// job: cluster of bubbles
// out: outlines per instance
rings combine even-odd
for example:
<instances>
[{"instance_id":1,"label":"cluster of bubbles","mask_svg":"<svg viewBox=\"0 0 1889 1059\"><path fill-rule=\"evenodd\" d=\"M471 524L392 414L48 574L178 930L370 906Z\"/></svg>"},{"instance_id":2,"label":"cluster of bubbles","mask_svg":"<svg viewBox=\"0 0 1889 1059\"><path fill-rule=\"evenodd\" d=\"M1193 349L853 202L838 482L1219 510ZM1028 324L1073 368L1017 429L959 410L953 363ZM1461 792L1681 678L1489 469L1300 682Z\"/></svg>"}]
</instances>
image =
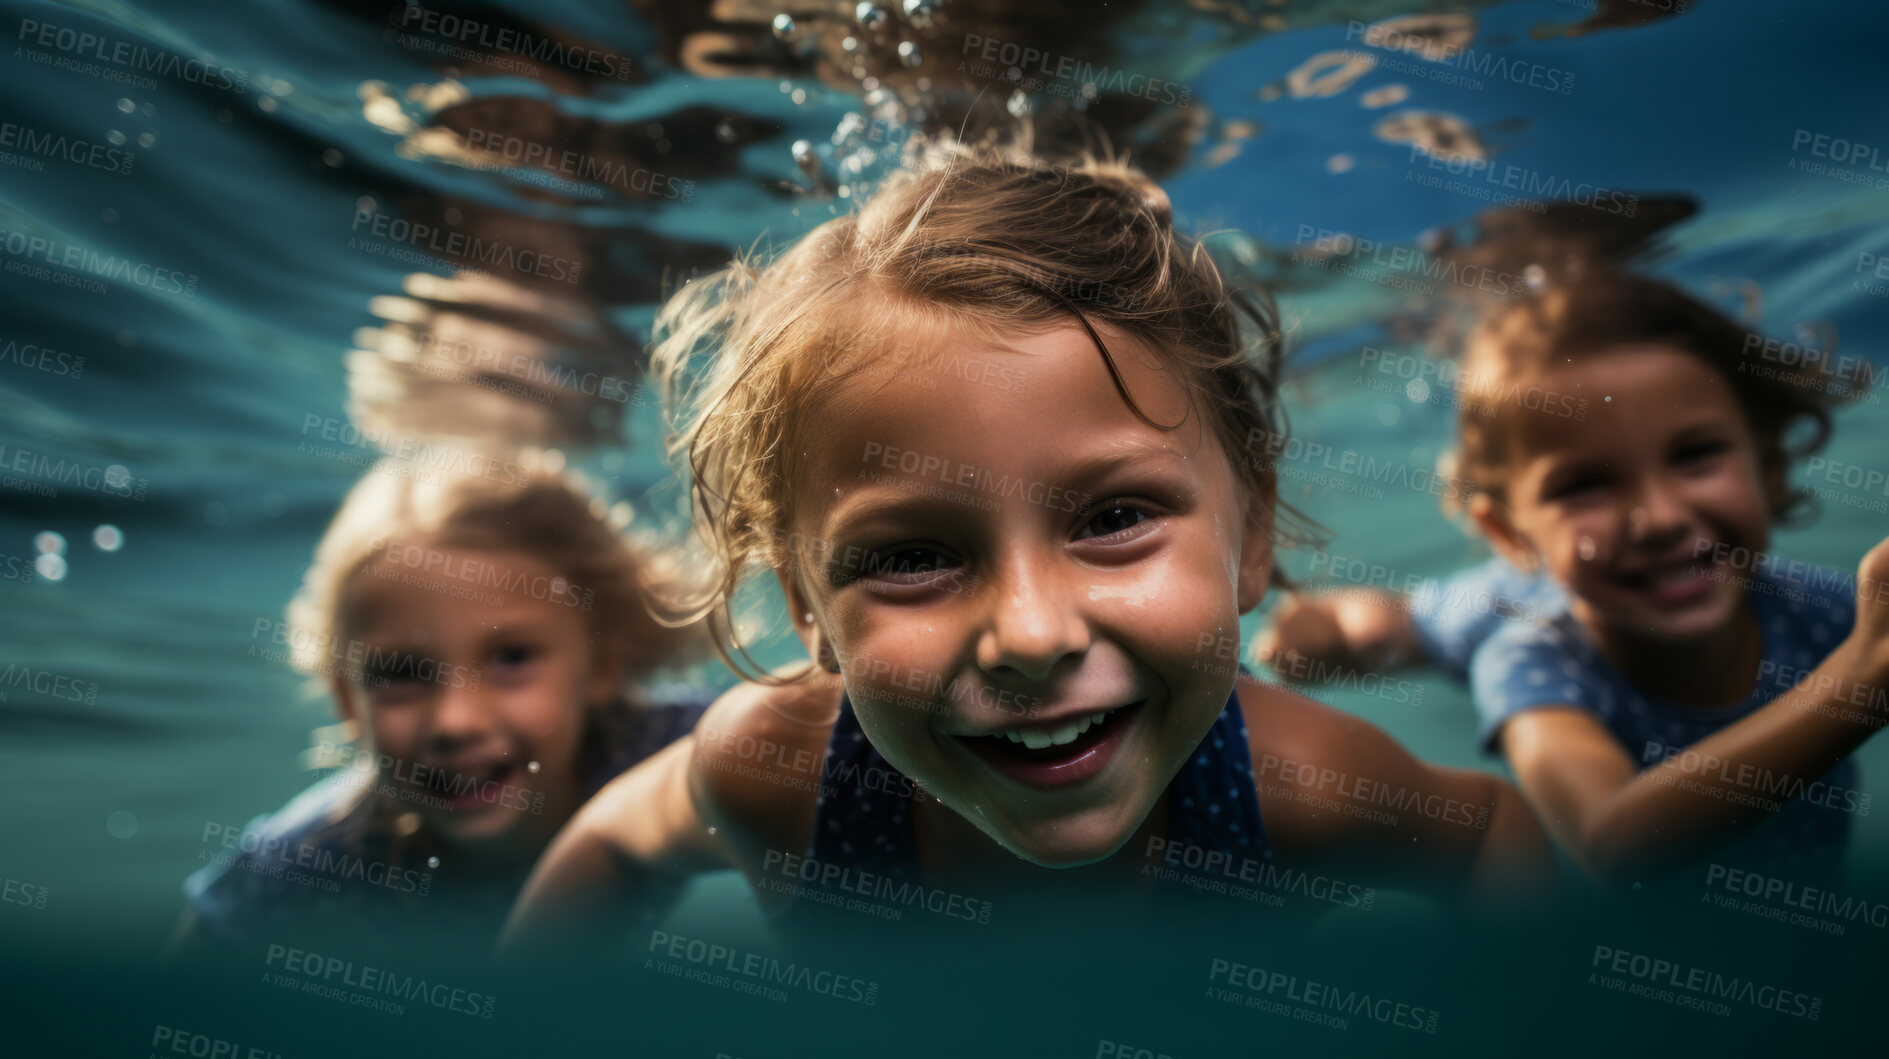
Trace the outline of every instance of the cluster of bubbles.
<instances>
[{"instance_id":1,"label":"cluster of bubbles","mask_svg":"<svg viewBox=\"0 0 1889 1059\"><path fill-rule=\"evenodd\" d=\"M811 57L838 34L839 55L829 57L848 70L861 87L864 110L845 114L826 145L802 138L790 146L794 163L816 191L842 199L860 195L899 161L911 129L928 117L922 99L932 89L929 77L915 77L903 97L868 71L865 58L872 51L890 52L904 68L917 69L926 61L920 42L898 33L898 23L885 6L866 0L853 7L851 19L828 15L815 17L777 14L772 23L772 35L804 57ZM903 0L899 7L905 22L912 30L927 31L937 26L940 0ZM807 101L807 90L784 79L780 89L798 105Z\"/></svg>"},{"instance_id":2,"label":"cluster of bubbles","mask_svg":"<svg viewBox=\"0 0 1889 1059\"><path fill-rule=\"evenodd\" d=\"M37 554L34 563L36 574L47 581L59 581L64 579L69 569L66 553L68 545L64 536L54 531L42 531L35 536L34 541ZM117 526L107 523L96 526L91 534L93 543L101 552L118 552L124 545L124 534Z\"/></svg>"}]
</instances>

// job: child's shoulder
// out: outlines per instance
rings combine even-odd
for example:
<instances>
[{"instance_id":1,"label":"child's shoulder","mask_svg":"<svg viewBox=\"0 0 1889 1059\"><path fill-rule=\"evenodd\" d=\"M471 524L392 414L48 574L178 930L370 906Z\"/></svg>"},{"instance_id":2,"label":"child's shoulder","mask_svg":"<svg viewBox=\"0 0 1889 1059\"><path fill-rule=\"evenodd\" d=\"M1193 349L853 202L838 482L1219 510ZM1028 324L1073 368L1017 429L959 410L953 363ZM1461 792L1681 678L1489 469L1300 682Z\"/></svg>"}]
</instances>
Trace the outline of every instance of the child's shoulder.
<instances>
[{"instance_id":1,"label":"child's shoulder","mask_svg":"<svg viewBox=\"0 0 1889 1059\"><path fill-rule=\"evenodd\" d=\"M798 846L811 831L816 801L822 786L824 761L845 689L839 677L821 672L801 681L782 685L743 683L727 691L708 708L695 728L691 786L708 801L711 814L749 836L769 842L790 841Z\"/></svg>"},{"instance_id":2,"label":"child's shoulder","mask_svg":"<svg viewBox=\"0 0 1889 1059\"><path fill-rule=\"evenodd\" d=\"M324 888L290 884L286 869L311 858L313 851L341 848L341 836L362 805L361 782L355 774L344 771L321 780L276 811L258 816L240 829L216 823L206 825L202 853L203 866L187 878L182 886L196 919L209 933L226 940L241 940L273 914L284 915L327 892Z\"/></svg>"},{"instance_id":3,"label":"child's shoulder","mask_svg":"<svg viewBox=\"0 0 1889 1059\"><path fill-rule=\"evenodd\" d=\"M1326 762L1343 753L1359 736L1389 740L1380 730L1363 719L1284 688L1243 674L1237 689L1256 775L1263 777L1275 762L1307 763Z\"/></svg>"}]
</instances>

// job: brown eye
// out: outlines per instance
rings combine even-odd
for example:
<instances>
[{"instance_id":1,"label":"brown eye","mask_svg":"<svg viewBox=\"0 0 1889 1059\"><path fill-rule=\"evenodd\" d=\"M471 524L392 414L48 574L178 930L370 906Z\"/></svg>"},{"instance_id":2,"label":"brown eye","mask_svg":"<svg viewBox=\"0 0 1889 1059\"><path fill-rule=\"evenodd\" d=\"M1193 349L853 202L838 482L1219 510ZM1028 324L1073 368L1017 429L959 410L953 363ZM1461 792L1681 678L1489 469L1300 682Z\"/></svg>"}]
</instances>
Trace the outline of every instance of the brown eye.
<instances>
[{"instance_id":1,"label":"brown eye","mask_svg":"<svg viewBox=\"0 0 1889 1059\"><path fill-rule=\"evenodd\" d=\"M1078 539L1110 536L1132 528L1147 520L1148 515L1138 507L1125 504L1112 504L1100 509L1078 532Z\"/></svg>"},{"instance_id":2,"label":"brown eye","mask_svg":"<svg viewBox=\"0 0 1889 1059\"><path fill-rule=\"evenodd\" d=\"M1688 443L1680 446L1673 453L1673 462L1680 464L1701 464L1724 453L1729 448L1725 442L1717 440Z\"/></svg>"}]
</instances>

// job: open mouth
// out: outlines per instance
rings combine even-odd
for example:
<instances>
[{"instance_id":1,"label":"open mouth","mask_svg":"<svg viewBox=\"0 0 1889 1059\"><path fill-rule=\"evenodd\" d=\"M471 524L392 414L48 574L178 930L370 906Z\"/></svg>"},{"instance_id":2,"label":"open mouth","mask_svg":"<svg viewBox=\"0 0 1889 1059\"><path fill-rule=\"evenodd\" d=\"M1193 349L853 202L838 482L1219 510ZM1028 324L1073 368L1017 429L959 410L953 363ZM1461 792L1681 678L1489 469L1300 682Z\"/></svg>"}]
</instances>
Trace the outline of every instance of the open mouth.
<instances>
[{"instance_id":1,"label":"open mouth","mask_svg":"<svg viewBox=\"0 0 1889 1059\"><path fill-rule=\"evenodd\" d=\"M440 798L453 810L475 810L499 803L499 795L505 785L513 780L519 769L512 762L501 760L483 765L440 771L435 779L425 787L428 793Z\"/></svg>"},{"instance_id":2,"label":"open mouth","mask_svg":"<svg viewBox=\"0 0 1889 1059\"><path fill-rule=\"evenodd\" d=\"M1710 593L1716 580L1707 562L1686 561L1662 566L1621 577L1621 583L1659 606L1676 606L1698 601Z\"/></svg>"},{"instance_id":3,"label":"open mouth","mask_svg":"<svg viewBox=\"0 0 1889 1059\"><path fill-rule=\"evenodd\" d=\"M1057 726L1015 729L995 734L963 735L955 737L982 761L1021 784L1039 790L1053 790L1081 782L1101 772L1125 738L1141 711L1142 700L1127 705L1087 714Z\"/></svg>"}]
</instances>

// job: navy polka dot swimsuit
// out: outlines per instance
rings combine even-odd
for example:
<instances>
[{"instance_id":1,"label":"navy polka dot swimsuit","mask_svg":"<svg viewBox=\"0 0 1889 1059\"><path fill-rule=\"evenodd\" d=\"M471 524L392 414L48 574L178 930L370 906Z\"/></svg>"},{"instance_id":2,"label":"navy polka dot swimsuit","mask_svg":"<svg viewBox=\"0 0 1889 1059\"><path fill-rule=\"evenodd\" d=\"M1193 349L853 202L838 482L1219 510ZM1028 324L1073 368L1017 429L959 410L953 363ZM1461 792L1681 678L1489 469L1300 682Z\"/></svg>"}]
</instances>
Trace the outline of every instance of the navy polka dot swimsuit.
<instances>
[{"instance_id":1,"label":"navy polka dot swimsuit","mask_svg":"<svg viewBox=\"0 0 1889 1059\"><path fill-rule=\"evenodd\" d=\"M836 865L898 881L920 882L912 816L912 799L920 795L916 786L878 753L863 733L849 699L843 699L827 752L824 792L818 798L814 831L806 857L819 865ZM1261 821L1244 719L1236 697L1231 696L1206 736L1169 784L1168 840L1231 856L1268 861L1271 856Z\"/></svg>"}]
</instances>

